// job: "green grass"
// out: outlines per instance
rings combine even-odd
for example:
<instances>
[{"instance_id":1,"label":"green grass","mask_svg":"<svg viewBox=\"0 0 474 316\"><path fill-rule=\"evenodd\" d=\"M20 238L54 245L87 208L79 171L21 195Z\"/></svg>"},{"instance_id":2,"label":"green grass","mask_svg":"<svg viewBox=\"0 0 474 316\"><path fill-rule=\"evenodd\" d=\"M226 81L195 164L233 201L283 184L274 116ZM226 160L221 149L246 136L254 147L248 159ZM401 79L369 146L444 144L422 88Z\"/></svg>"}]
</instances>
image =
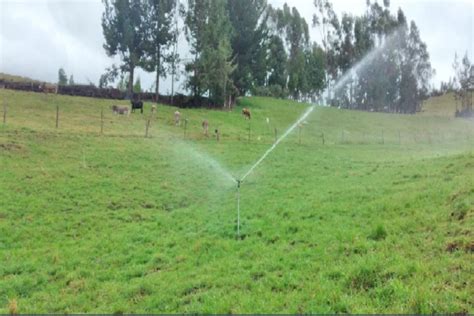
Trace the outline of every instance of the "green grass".
<instances>
[{"instance_id":1,"label":"green grass","mask_svg":"<svg viewBox=\"0 0 474 316\"><path fill-rule=\"evenodd\" d=\"M280 135L306 109L307 105L264 98L244 98L233 112L184 109L182 113L189 121L185 140L183 126L174 127L172 119L175 108L159 106L157 117L152 118L149 138L143 138L151 104L146 104L145 115L113 116L108 108L114 101L0 90L0 96L8 103L7 124L0 129L0 313L82 312L109 313L193 312L208 313L438 313L473 312L474 142L474 121L427 114L413 116L347 111L318 107L302 126L300 140L297 129L248 177L241 189L242 239L236 240L236 213L235 186L205 157L210 157L235 176L241 176L273 142L275 127ZM211 132L217 127L221 132L221 141L203 136L200 126L202 119L209 119ZM240 116L241 106L250 106L253 115L249 142L249 123ZM104 135L100 135L100 108L105 112ZM59 129L55 128L56 105L60 108Z\"/></svg>"}]
</instances>

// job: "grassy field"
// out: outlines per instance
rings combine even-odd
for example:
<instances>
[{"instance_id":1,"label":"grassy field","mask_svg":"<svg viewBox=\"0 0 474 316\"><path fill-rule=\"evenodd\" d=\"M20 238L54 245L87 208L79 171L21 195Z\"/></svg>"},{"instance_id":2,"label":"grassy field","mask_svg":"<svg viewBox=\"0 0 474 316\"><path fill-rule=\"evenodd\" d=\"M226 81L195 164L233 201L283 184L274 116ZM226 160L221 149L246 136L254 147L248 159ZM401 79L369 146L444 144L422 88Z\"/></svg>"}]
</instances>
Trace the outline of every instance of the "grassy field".
<instances>
[{"instance_id":1,"label":"grassy field","mask_svg":"<svg viewBox=\"0 0 474 316\"><path fill-rule=\"evenodd\" d=\"M171 119L176 108L159 106L156 117L150 117L150 104L146 104L145 114L134 113L128 117L114 116L108 108L114 101L0 90L0 99L7 103L6 125L0 127L0 312L37 313L152 313L180 312L221 313L443 313L474 312L474 232L474 122L426 112L414 116L348 111L318 107L307 120L281 143L241 186L241 237L236 239L236 186L225 173L238 178L265 152L275 139L304 112L308 105L263 98L244 98L233 112L183 109L182 116L188 119L185 136L184 124L175 127ZM203 135L200 125L203 119L209 119L211 132L218 128L221 141ZM253 117L250 124L240 116L242 106L251 107ZM151 121L148 139L144 137L147 119ZM101 109L104 113L104 128L101 136ZM59 128L55 128L57 106L59 110Z\"/></svg>"}]
</instances>

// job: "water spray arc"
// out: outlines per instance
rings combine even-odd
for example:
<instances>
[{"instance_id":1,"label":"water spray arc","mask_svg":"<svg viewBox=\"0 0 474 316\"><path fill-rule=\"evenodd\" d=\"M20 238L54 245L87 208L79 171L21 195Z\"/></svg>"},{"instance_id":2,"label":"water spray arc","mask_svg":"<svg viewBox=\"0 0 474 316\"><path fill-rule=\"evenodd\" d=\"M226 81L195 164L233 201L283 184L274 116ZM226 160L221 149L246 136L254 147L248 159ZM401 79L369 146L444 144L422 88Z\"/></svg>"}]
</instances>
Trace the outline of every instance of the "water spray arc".
<instances>
[{"instance_id":1,"label":"water spray arc","mask_svg":"<svg viewBox=\"0 0 474 316\"><path fill-rule=\"evenodd\" d=\"M347 84L362 71L369 67L374 60L379 56L389 50L392 45L396 43L397 40L399 40L399 36L402 29L398 28L385 38L383 42L380 46L375 47L370 51L360 60L338 78L332 88L332 93L336 93ZM327 96L327 97L331 98L328 87L322 94Z\"/></svg>"},{"instance_id":2,"label":"water spray arc","mask_svg":"<svg viewBox=\"0 0 474 316\"><path fill-rule=\"evenodd\" d=\"M249 169L240 179L235 179L237 186L237 191L236 195L237 199L237 236L240 237L240 188L245 179L262 163L265 159L277 146L280 142L284 139L309 116L312 111L314 110L315 106L313 105L306 110L300 118L281 135L273 144Z\"/></svg>"},{"instance_id":3,"label":"water spray arc","mask_svg":"<svg viewBox=\"0 0 474 316\"><path fill-rule=\"evenodd\" d=\"M357 76L358 72L370 66L374 59L378 56L383 53L397 40L400 29L394 31L391 35L386 38L382 45L376 47L369 52L357 63L337 80L333 88L333 92L337 91L350 81L355 76ZM276 128L275 131L275 137L276 139L272 146L259 158L240 179L233 178L237 185L237 191L236 195L237 199L237 236L240 237L240 188L245 179L256 169L277 146L284 139L309 116L316 106L313 105L306 110L301 117L278 138L276 138ZM324 145L324 134L322 134L322 140ZM323 94L329 94L328 89ZM250 132L250 125L249 130Z\"/></svg>"}]
</instances>

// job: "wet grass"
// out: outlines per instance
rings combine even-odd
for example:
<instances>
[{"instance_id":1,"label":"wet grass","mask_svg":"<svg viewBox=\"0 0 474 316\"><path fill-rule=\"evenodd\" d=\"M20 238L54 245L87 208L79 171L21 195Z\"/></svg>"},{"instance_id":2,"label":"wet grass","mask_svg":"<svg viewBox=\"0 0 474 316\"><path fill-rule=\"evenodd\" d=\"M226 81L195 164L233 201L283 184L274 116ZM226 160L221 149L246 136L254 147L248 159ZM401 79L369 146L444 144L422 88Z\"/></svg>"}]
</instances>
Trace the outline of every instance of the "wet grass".
<instances>
[{"instance_id":1,"label":"wet grass","mask_svg":"<svg viewBox=\"0 0 474 316\"><path fill-rule=\"evenodd\" d=\"M146 104L145 116L116 117L106 112L104 135L100 136L100 108L107 109L111 101L0 90L0 94L8 103L7 125L0 128L0 313L62 312L130 313L134 312L269 313L444 313L473 312L474 174L474 125L472 121L430 116L404 116L323 109L317 109L302 127L300 140L297 129L248 177L241 190L242 236L236 239L235 185L219 172L218 164L235 176L242 175L268 147L274 139L274 127L280 135L304 110L306 105L263 98L244 99L233 112L181 110L189 120L186 140L183 128L172 125L172 107L159 107L148 138L143 137L150 104ZM200 124L202 119L210 119L211 130L219 128L222 141L202 135ZM251 135L248 141L248 123L238 114L242 105L252 108ZM60 128L55 130L55 107L60 106Z\"/></svg>"}]
</instances>

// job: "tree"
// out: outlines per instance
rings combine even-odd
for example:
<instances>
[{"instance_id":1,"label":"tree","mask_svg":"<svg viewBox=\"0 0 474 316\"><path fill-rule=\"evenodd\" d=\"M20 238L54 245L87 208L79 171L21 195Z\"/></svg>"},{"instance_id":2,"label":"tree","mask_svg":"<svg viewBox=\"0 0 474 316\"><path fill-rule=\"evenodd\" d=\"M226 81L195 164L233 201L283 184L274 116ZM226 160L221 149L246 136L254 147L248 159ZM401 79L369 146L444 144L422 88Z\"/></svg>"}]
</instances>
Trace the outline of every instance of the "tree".
<instances>
[{"instance_id":1,"label":"tree","mask_svg":"<svg viewBox=\"0 0 474 316\"><path fill-rule=\"evenodd\" d=\"M189 74L187 85L193 92L194 96L200 96L208 92L210 99L219 104L225 104L227 97L234 87L230 76L234 68L231 58L232 53L230 41L232 30L224 1L202 0L190 0L188 3L188 10L185 18L187 38L191 45L191 51L194 56L194 60L186 65L186 70Z\"/></svg>"},{"instance_id":2,"label":"tree","mask_svg":"<svg viewBox=\"0 0 474 316\"><path fill-rule=\"evenodd\" d=\"M121 71L129 73L128 89L126 90L131 98L134 79L134 69L141 63L145 54L146 24L144 23L145 11L144 1L138 0L103 0L105 6L105 10L102 17L102 27L105 40L104 48L109 56L114 56L119 55L122 61Z\"/></svg>"},{"instance_id":3,"label":"tree","mask_svg":"<svg viewBox=\"0 0 474 316\"><path fill-rule=\"evenodd\" d=\"M300 97L305 85L305 51L308 47L309 39L309 33L308 26L304 18L301 16L296 8L290 8L285 2L283 9L279 9L274 12L273 17L276 21L277 30L282 33L286 41L288 47L289 55L287 67L288 71L288 79L287 86L290 93L294 99L298 99Z\"/></svg>"},{"instance_id":4,"label":"tree","mask_svg":"<svg viewBox=\"0 0 474 316\"><path fill-rule=\"evenodd\" d=\"M117 66L116 65L112 65L111 67L106 68L105 73L101 75L100 79L99 80L99 88L106 88L109 84L114 82L119 75L119 70ZM123 76L122 78L122 82L123 80ZM123 88L126 89L126 88L127 87Z\"/></svg>"},{"instance_id":5,"label":"tree","mask_svg":"<svg viewBox=\"0 0 474 316\"><path fill-rule=\"evenodd\" d=\"M202 77L199 74L205 70L200 69L200 56L205 45L204 38L205 28L211 2L211 0L188 0L188 8L185 13L185 35L191 47L190 51L193 56L193 60L185 65L185 69L188 74L187 86L195 97L200 96L203 92L204 85Z\"/></svg>"},{"instance_id":6,"label":"tree","mask_svg":"<svg viewBox=\"0 0 474 316\"><path fill-rule=\"evenodd\" d=\"M178 23L179 11L184 11L183 6L179 5L179 1L177 2L176 11L174 17L174 28L172 44L173 48L171 53L169 57L169 63L170 67L169 68L171 75L171 104L175 104L173 103L175 91L174 87L176 78L178 75L179 77L178 70L179 65L180 59L178 52L178 44L179 30Z\"/></svg>"},{"instance_id":7,"label":"tree","mask_svg":"<svg viewBox=\"0 0 474 316\"><path fill-rule=\"evenodd\" d=\"M303 91L308 97L313 97L313 99L321 93L325 87L325 58L323 49L314 42L312 48L305 52L305 84Z\"/></svg>"},{"instance_id":8,"label":"tree","mask_svg":"<svg viewBox=\"0 0 474 316\"><path fill-rule=\"evenodd\" d=\"M267 5L266 0L227 0L227 7L231 24L233 28L231 40L232 52L232 57L235 62L236 68L232 75L233 81L240 95L243 95L253 87L265 84L266 70L265 64L266 54L267 27L266 23L268 16L266 13Z\"/></svg>"},{"instance_id":9,"label":"tree","mask_svg":"<svg viewBox=\"0 0 474 316\"><path fill-rule=\"evenodd\" d=\"M413 113L420 110L423 101L429 94L429 82L434 72L431 66L426 45L421 39L418 28L414 22L408 23L403 12L400 8L396 14L391 13L389 9L389 1L385 0L382 7L377 3L368 1L366 13L361 16L353 17L346 14L342 15L340 27L335 19L330 24L334 32L330 36L327 61L329 63L326 67L330 77L335 79L344 74L344 80L339 80L333 95L332 105L348 108L368 110Z\"/></svg>"},{"instance_id":10,"label":"tree","mask_svg":"<svg viewBox=\"0 0 474 316\"><path fill-rule=\"evenodd\" d=\"M166 73L163 61L166 61L173 57L171 53L165 53L177 38L177 34L173 33L179 31L174 29L174 24L177 2L176 0L148 0L143 2L145 17L144 19L146 34L144 46L144 58L141 63L144 69L148 71L156 71L156 77L155 91L157 103L159 98L159 87L160 77L166 75Z\"/></svg>"},{"instance_id":11,"label":"tree","mask_svg":"<svg viewBox=\"0 0 474 316\"><path fill-rule=\"evenodd\" d=\"M124 75L123 72L120 76L120 78L117 84L117 89L119 89L121 91L127 91L129 86L129 79L127 75Z\"/></svg>"},{"instance_id":12,"label":"tree","mask_svg":"<svg viewBox=\"0 0 474 316\"><path fill-rule=\"evenodd\" d=\"M329 0L314 0L314 5L316 9L316 12L313 16L313 27L318 27L322 41L322 45L325 55L326 75L325 81L326 81L325 85L328 89L328 93L330 96L331 78L331 75L334 79L337 75L334 56L336 51L336 47L334 47L337 42L334 37L338 37L339 31L338 27L339 25L336 13L334 11L332 4Z\"/></svg>"},{"instance_id":13,"label":"tree","mask_svg":"<svg viewBox=\"0 0 474 316\"><path fill-rule=\"evenodd\" d=\"M62 68L60 68L58 72L58 85L67 85L68 79L67 81L67 76L65 70Z\"/></svg>"},{"instance_id":14,"label":"tree","mask_svg":"<svg viewBox=\"0 0 474 316\"><path fill-rule=\"evenodd\" d=\"M282 89L286 89L287 79L287 72L286 68L287 60L287 53L286 55L284 44L280 37L276 35L273 35L270 40L269 47L269 51L267 63L268 65L268 70L270 74L268 80L268 85L273 86L278 86Z\"/></svg>"},{"instance_id":15,"label":"tree","mask_svg":"<svg viewBox=\"0 0 474 316\"><path fill-rule=\"evenodd\" d=\"M69 84L70 85L74 85L75 84L74 79L72 74L69 79L68 85Z\"/></svg>"},{"instance_id":16,"label":"tree","mask_svg":"<svg viewBox=\"0 0 474 316\"><path fill-rule=\"evenodd\" d=\"M134 85L133 86L133 92L136 93L140 93L142 92L141 85L140 77L137 77L137 78Z\"/></svg>"},{"instance_id":17,"label":"tree","mask_svg":"<svg viewBox=\"0 0 474 316\"><path fill-rule=\"evenodd\" d=\"M469 91L471 83L471 68L473 67L468 57L468 53L466 52L460 63L457 53L455 53L455 58L453 63L453 67L455 74L455 80L456 84L454 96L456 101L456 107L458 99L461 103L461 110L457 112L457 116L459 112L462 115L470 115L472 111L472 102Z\"/></svg>"}]
</instances>

